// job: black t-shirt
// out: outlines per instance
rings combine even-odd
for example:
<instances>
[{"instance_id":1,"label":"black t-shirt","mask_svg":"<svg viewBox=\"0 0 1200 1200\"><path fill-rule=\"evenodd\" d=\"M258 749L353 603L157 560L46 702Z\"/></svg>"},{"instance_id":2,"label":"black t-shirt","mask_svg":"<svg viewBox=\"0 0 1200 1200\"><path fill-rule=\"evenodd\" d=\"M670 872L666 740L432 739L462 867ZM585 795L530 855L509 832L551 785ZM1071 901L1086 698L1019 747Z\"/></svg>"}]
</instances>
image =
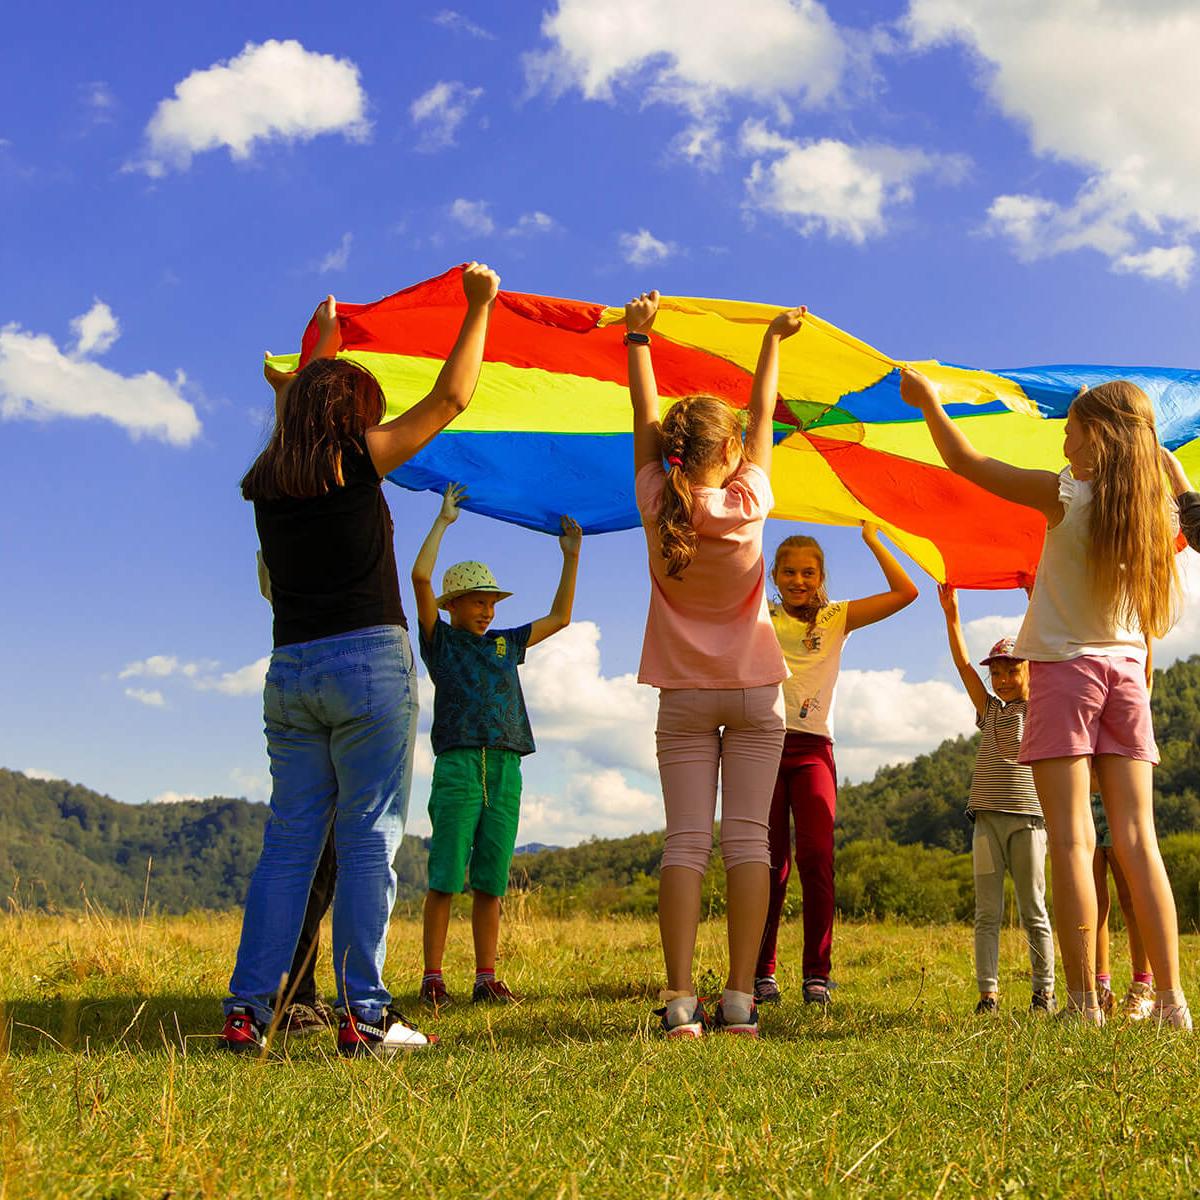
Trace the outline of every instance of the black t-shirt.
<instances>
[{"instance_id":1,"label":"black t-shirt","mask_svg":"<svg viewBox=\"0 0 1200 1200\"><path fill-rule=\"evenodd\" d=\"M344 484L319 497L255 502L255 519L263 557L270 576L276 647L313 640L378 625L406 625L400 598L393 542L393 526L381 481L364 446L348 443L343 449L342 466Z\"/></svg>"}]
</instances>

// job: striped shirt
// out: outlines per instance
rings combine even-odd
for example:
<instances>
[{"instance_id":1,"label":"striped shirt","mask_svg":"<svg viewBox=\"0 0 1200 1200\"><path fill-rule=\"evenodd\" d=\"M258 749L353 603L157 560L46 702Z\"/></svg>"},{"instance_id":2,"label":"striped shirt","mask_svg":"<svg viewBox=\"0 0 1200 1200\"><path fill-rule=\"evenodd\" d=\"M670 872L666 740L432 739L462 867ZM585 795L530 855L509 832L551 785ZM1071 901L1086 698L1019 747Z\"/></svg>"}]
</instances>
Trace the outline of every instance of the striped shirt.
<instances>
[{"instance_id":1,"label":"striped shirt","mask_svg":"<svg viewBox=\"0 0 1200 1200\"><path fill-rule=\"evenodd\" d=\"M987 811L1036 816L1042 815L1029 766L1020 765L1017 761L1027 712L1027 701L1017 700L1003 705L995 696L989 696L986 710L975 722L982 733L974 769L967 812Z\"/></svg>"}]
</instances>

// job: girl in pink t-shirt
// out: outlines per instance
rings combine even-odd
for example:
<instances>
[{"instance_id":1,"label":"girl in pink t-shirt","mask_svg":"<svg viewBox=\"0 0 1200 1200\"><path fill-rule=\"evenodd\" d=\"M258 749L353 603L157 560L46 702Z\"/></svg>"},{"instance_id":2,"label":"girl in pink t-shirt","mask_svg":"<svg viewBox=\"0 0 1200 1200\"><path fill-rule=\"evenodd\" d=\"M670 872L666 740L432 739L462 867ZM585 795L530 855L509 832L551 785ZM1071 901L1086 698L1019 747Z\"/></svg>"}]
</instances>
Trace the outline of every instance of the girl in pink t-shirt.
<instances>
[{"instance_id":1,"label":"girl in pink t-shirt","mask_svg":"<svg viewBox=\"0 0 1200 1200\"><path fill-rule=\"evenodd\" d=\"M702 395L677 400L661 419L649 339L658 306L657 291L635 298L626 307L628 369L633 415L636 496L648 545L651 593L639 680L661 689L656 735L667 828L659 891L659 920L667 974L661 1025L667 1037L700 1037L707 1023L691 977L700 910L701 882L710 858L719 774L722 794L721 848L726 870L730 964L727 985L710 1024L716 1031L758 1036L752 977L769 896L768 812L785 732L781 683L788 673L766 609L762 530L773 501L769 478L780 341L800 330L804 308L782 311L766 330L752 387L745 435L740 412L722 400Z\"/></svg>"}]
</instances>

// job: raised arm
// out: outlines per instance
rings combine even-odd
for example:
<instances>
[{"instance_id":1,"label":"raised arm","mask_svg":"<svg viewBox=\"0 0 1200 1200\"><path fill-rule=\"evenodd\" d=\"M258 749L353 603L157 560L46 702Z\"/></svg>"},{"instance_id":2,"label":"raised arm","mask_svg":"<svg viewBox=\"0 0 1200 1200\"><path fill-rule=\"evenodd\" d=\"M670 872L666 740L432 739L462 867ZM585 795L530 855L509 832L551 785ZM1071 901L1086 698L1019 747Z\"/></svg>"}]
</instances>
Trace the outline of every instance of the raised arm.
<instances>
[{"instance_id":1,"label":"raised arm","mask_svg":"<svg viewBox=\"0 0 1200 1200\"><path fill-rule=\"evenodd\" d=\"M971 664L967 652L959 618L956 590L948 584L940 584L938 588L938 596L945 615L949 645L953 661L979 718L986 712L989 694L980 677Z\"/></svg>"},{"instance_id":2,"label":"raised arm","mask_svg":"<svg viewBox=\"0 0 1200 1200\"><path fill-rule=\"evenodd\" d=\"M381 476L386 475L415 455L469 405L478 380L489 321L499 288L499 276L484 264L473 262L464 267L462 281L468 307L457 339L429 394L401 415L366 431L367 444L374 466Z\"/></svg>"},{"instance_id":3,"label":"raised arm","mask_svg":"<svg viewBox=\"0 0 1200 1200\"><path fill-rule=\"evenodd\" d=\"M311 359L335 357L341 346L340 326L337 319L335 299L331 293L318 307L314 315L318 326L319 336ZM295 373L281 371L264 360L264 375L275 394L275 418L277 424L282 420L285 404ZM271 358L269 350L265 356L266 361Z\"/></svg>"},{"instance_id":4,"label":"raised arm","mask_svg":"<svg viewBox=\"0 0 1200 1200\"><path fill-rule=\"evenodd\" d=\"M863 541L874 555L882 570L888 585L888 591L849 602L846 626L847 632L875 623L892 615L912 603L918 596L918 589L899 562L881 540L878 526L870 522L862 524Z\"/></svg>"},{"instance_id":5,"label":"raised arm","mask_svg":"<svg viewBox=\"0 0 1200 1200\"><path fill-rule=\"evenodd\" d=\"M1200 551L1200 496L1192 486L1190 479L1176 455L1164 447L1160 447L1160 451L1164 468L1171 486L1172 491L1178 501L1180 528L1192 549Z\"/></svg>"},{"instance_id":6,"label":"raised arm","mask_svg":"<svg viewBox=\"0 0 1200 1200\"><path fill-rule=\"evenodd\" d=\"M635 473L648 463L661 463L662 453L659 402L650 349L650 334L658 309L660 292L653 290L633 299L625 305L626 343L629 386L633 412L633 433Z\"/></svg>"},{"instance_id":7,"label":"raised arm","mask_svg":"<svg viewBox=\"0 0 1200 1200\"><path fill-rule=\"evenodd\" d=\"M807 309L802 307L781 311L771 322L764 334L751 390L745 446L746 457L769 473L773 446L773 415L778 395L779 357L779 342L798 333Z\"/></svg>"},{"instance_id":8,"label":"raised arm","mask_svg":"<svg viewBox=\"0 0 1200 1200\"><path fill-rule=\"evenodd\" d=\"M920 411L929 429L936 448L949 469L992 494L1041 512L1053 527L1063 518L1063 507L1058 498L1058 477L1054 472L1019 468L982 454L974 448L958 426L946 415L932 382L914 371L906 369L902 371L900 389L903 400Z\"/></svg>"},{"instance_id":9,"label":"raised arm","mask_svg":"<svg viewBox=\"0 0 1200 1200\"><path fill-rule=\"evenodd\" d=\"M435 625L439 618L435 592L432 585L432 578L444 531L459 517L459 502L466 498L465 487L456 483L449 483L444 492L442 505L430 531L423 543L413 564L411 576L416 600L418 620L421 630L427 638L431 636Z\"/></svg>"},{"instance_id":10,"label":"raised arm","mask_svg":"<svg viewBox=\"0 0 1200 1200\"><path fill-rule=\"evenodd\" d=\"M582 540L582 528L571 518L565 514L561 519L563 532L559 540L563 556L563 562L560 580L549 614L532 622L530 635L527 645L532 646L564 628L570 624L573 605L578 563Z\"/></svg>"}]
</instances>

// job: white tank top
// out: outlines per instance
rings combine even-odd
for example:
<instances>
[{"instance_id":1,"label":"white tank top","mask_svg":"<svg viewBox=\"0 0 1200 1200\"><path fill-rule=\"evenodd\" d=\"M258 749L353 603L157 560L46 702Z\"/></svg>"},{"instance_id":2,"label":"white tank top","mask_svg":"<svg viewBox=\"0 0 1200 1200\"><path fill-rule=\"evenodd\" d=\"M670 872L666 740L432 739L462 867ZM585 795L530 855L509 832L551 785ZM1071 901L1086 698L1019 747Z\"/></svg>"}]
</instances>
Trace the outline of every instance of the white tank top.
<instances>
[{"instance_id":1,"label":"white tank top","mask_svg":"<svg viewBox=\"0 0 1200 1200\"><path fill-rule=\"evenodd\" d=\"M1147 651L1142 633L1120 625L1097 599L1092 586L1087 558L1090 509L1093 491L1091 482L1074 479L1068 466L1059 474L1059 498L1064 507L1064 516L1056 526L1047 530L1032 595L1015 647L1016 656L1034 661L1062 661L1084 656L1121 657L1145 663Z\"/></svg>"}]
</instances>

